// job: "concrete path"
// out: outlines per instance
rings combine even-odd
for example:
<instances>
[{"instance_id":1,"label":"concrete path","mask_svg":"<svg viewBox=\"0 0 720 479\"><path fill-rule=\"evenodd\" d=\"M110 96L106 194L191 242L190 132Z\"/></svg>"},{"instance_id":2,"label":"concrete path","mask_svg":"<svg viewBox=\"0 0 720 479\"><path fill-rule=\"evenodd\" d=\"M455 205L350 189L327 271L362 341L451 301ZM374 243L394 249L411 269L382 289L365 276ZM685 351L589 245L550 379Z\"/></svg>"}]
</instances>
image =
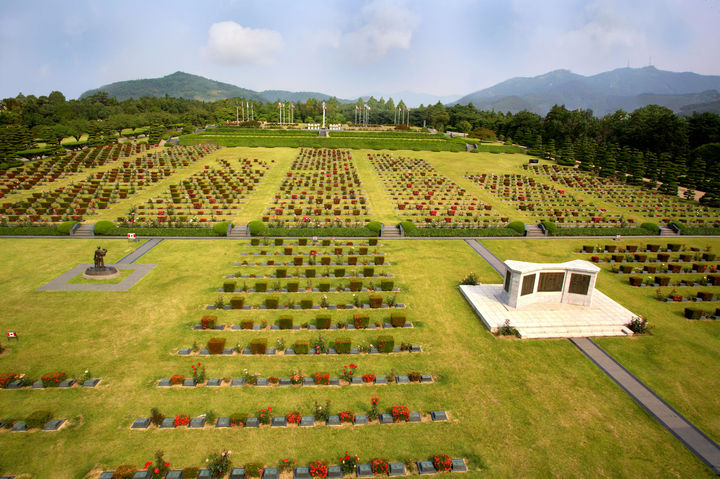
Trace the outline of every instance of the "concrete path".
<instances>
[{"instance_id":1,"label":"concrete path","mask_svg":"<svg viewBox=\"0 0 720 479\"><path fill-rule=\"evenodd\" d=\"M485 247L478 242L479 241L473 239L469 240L464 240L480 255L504 278L506 273L506 269L504 263Z\"/></svg>"},{"instance_id":2,"label":"concrete path","mask_svg":"<svg viewBox=\"0 0 720 479\"><path fill-rule=\"evenodd\" d=\"M146 264L138 265L122 264L118 263L110 266L114 266L119 270L133 270L130 274L117 284L72 284L67 282L86 271L84 270L94 265L91 264L81 264L37 289L37 291L117 291L115 292L127 291L139 281L157 265L153 264Z\"/></svg>"},{"instance_id":3,"label":"concrete path","mask_svg":"<svg viewBox=\"0 0 720 479\"><path fill-rule=\"evenodd\" d=\"M664 401L590 339L586 338L573 338L569 340L576 346L639 404L717 474L720 475L720 446L708 437Z\"/></svg>"},{"instance_id":4,"label":"concrete path","mask_svg":"<svg viewBox=\"0 0 720 479\"><path fill-rule=\"evenodd\" d=\"M147 241L131 253L121 259L116 263L120 264L129 264L133 263L149 251L160 243L164 239L159 239L151 239Z\"/></svg>"}]
</instances>

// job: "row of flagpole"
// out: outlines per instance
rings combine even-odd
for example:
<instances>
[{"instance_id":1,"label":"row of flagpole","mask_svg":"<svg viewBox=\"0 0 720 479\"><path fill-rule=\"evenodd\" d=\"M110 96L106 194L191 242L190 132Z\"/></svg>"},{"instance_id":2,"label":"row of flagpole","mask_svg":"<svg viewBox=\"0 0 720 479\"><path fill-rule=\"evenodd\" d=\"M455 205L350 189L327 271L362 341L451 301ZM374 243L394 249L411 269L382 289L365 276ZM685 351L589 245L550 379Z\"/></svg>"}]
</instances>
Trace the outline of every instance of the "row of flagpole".
<instances>
[{"instance_id":1,"label":"row of flagpole","mask_svg":"<svg viewBox=\"0 0 720 479\"><path fill-rule=\"evenodd\" d=\"M279 122L282 126L283 123L294 123L294 111L295 107L293 103L290 103L286 106L283 102L278 102L279 114Z\"/></svg>"},{"instance_id":2,"label":"row of flagpole","mask_svg":"<svg viewBox=\"0 0 720 479\"><path fill-rule=\"evenodd\" d=\"M249 101L238 103L236 100L236 122L239 122L240 113L242 113L242 121L250 121L254 120L254 105L249 103ZM293 102L286 106L283 102L278 102L279 114L279 124L288 123L288 115L291 125L294 121L294 111L295 107ZM361 109L360 105L355 105L355 125L359 119L363 126L367 127L369 122L369 114L372 109L366 102ZM409 116L410 108L399 106L394 109L394 116L393 125L404 124L409 125ZM323 100L322 105L323 116L322 127L325 128L326 103Z\"/></svg>"},{"instance_id":3,"label":"row of flagpole","mask_svg":"<svg viewBox=\"0 0 720 479\"><path fill-rule=\"evenodd\" d=\"M244 105L241 100L239 107L237 100L236 102L236 123L239 123L239 112L240 114L239 108L242 110L242 116L243 122L250 121L254 120L254 105L249 103L247 100ZM246 117L246 109L247 111L247 120Z\"/></svg>"}]
</instances>

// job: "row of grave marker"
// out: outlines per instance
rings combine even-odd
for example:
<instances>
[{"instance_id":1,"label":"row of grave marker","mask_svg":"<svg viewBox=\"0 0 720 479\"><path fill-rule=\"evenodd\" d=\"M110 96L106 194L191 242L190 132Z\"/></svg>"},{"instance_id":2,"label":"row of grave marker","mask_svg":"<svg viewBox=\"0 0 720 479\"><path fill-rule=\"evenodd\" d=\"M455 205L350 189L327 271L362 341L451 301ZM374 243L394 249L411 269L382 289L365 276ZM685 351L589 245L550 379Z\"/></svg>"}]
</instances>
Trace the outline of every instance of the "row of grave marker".
<instances>
[{"instance_id":1,"label":"row of grave marker","mask_svg":"<svg viewBox=\"0 0 720 479\"><path fill-rule=\"evenodd\" d=\"M251 386L262 387L271 386L269 378L257 378L256 384L250 384L243 378L234 378L229 381L225 381L220 378L210 378L203 384L208 387L220 387L224 382L228 383L232 387ZM315 379L311 377L304 377L302 383L294 384L300 386L341 386L340 378L329 378L329 384L325 385L315 383ZM380 385L385 385L389 384L386 376L376 376L372 383L365 383L361 377L352 377L349 385L363 385L367 384ZM409 377L404 375L395 376L394 384L411 384ZM433 376L428 374L423 374L417 383L422 384L434 383ZM195 387L200 385L192 378L185 378L182 383L182 387ZM290 378L279 378L277 385L281 387L290 386L294 386ZM164 378L158 381L157 387L172 387L170 378Z\"/></svg>"}]
</instances>

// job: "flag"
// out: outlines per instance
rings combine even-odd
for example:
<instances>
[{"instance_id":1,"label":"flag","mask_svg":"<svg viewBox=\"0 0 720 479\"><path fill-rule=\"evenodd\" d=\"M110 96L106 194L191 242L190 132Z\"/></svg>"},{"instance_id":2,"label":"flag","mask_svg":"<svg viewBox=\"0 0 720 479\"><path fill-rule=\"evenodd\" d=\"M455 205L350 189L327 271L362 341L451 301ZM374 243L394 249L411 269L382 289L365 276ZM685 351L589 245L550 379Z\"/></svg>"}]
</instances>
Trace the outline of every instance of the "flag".
<instances>
[{"instance_id":1,"label":"flag","mask_svg":"<svg viewBox=\"0 0 720 479\"><path fill-rule=\"evenodd\" d=\"M324 101L323 100L322 105L323 110L327 109L326 108L326 105Z\"/></svg>"}]
</instances>

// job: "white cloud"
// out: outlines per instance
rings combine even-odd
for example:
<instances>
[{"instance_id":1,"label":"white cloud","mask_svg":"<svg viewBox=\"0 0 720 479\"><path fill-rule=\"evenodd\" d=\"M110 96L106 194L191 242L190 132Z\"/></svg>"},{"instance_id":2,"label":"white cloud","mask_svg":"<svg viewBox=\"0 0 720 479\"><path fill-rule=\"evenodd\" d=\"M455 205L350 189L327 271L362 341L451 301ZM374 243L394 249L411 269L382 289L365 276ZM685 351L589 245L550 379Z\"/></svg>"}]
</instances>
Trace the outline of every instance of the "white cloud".
<instances>
[{"instance_id":1,"label":"white cloud","mask_svg":"<svg viewBox=\"0 0 720 479\"><path fill-rule=\"evenodd\" d=\"M232 21L224 21L212 24L208 32L208 41L205 51L211 58L220 63L233 65L254 64L268 64L272 63L274 56L284 48L284 42L281 34L276 31L246 27Z\"/></svg>"},{"instance_id":2,"label":"white cloud","mask_svg":"<svg viewBox=\"0 0 720 479\"><path fill-rule=\"evenodd\" d=\"M391 50L398 49L406 50L410 48L413 32L419 21L419 17L413 12L406 8L404 2L381 0L373 0L361 9L361 24L357 29L343 35L342 46L354 59L358 59L362 62L375 62L383 59Z\"/></svg>"}]
</instances>

